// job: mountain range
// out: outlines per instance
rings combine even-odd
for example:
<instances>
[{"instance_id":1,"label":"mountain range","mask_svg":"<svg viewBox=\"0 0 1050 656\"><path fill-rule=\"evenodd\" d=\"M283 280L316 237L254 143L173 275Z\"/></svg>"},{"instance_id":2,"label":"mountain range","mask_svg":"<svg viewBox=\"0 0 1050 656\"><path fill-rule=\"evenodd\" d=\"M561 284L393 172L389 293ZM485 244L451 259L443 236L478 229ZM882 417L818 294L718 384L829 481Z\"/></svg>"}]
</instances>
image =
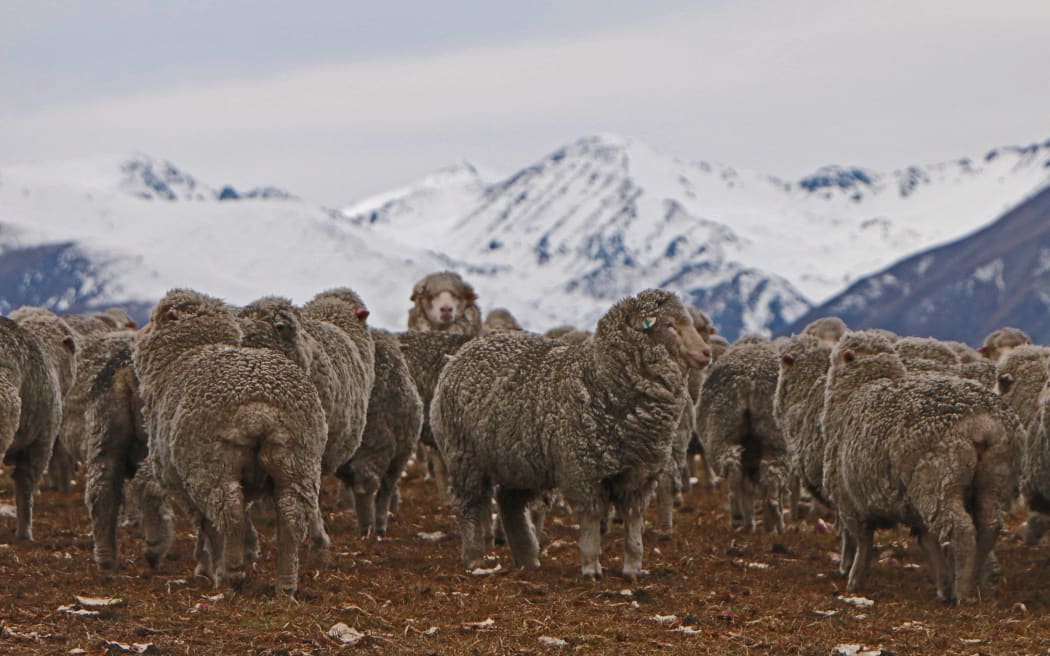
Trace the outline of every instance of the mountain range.
<instances>
[{"instance_id":1,"label":"mountain range","mask_svg":"<svg viewBox=\"0 0 1050 656\"><path fill-rule=\"evenodd\" d=\"M854 166L829 166L796 180L662 154L633 139L602 134L577 140L504 177L488 175L464 161L403 187L331 211L274 186L247 190L202 183L174 164L144 155L34 164L0 169L0 311L30 303L70 312L114 304L127 305L139 316L170 286L192 286L240 304L273 292L301 302L328 286L349 285L363 293L379 326L402 327L412 283L427 272L448 268L458 271L479 289L482 307L507 306L527 328L541 330L560 323L589 328L616 298L653 286L671 288L710 313L729 339L743 332L783 332L864 284L867 275L979 230L1010 210L1022 206L1050 183L1050 143L994 149L973 157L882 172ZM868 306L886 301L867 293ZM980 259L981 245L964 256Z\"/></svg>"}]
</instances>

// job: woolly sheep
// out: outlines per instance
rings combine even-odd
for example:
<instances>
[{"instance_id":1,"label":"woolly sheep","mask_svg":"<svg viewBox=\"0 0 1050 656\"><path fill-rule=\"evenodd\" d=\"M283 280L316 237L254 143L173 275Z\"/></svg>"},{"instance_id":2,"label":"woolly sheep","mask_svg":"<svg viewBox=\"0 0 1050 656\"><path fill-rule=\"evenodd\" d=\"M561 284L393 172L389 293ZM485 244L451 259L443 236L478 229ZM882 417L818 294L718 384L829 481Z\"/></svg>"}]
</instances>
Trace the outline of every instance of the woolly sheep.
<instances>
[{"instance_id":1,"label":"woolly sheep","mask_svg":"<svg viewBox=\"0 0 1050 656\"><path fill-rule=\"evenodd\" d=\"M375 381L370 397L362 442L350 460L337 471L340 478L353 495L359 531L364 535L372 533L385 534L392 500L396 497L398 481L418 442L423 420L423 405L409 371L396 336L385 331L371 328L375 354Z\"/></svg>"},{"instance_id":2,"label":"woolly sheep","mask_svg":"<svg viewBox=\"0 0 1050 656\"><path fill-rule=\"evenodd\" d=\"M132 331L124 331L85 338L88 348L81 351L90 362L103 361L87 379L84 403L84 436L79 454L86 467L85 500L91 521L94 545L94 559L98 569L110 569L116 566L118 518L122 505L129 501L125 486L137 473L148 451L148 438L143 421L138 382L132 360ZM166 551L173 537L166 497L161 497L155 516L160 518L160 524L150 527L150 533L159 544L147 544L147 553L160 549Z\"/></svg>"},{"instance_id":3,"label":"woolly sheep","mask_svg":"<svg viewBox=\"0 0 1050 656\"><path fill-rule=\"evenodd\" d=\"M1027 333L1019 329L1011 327L1003 327L988 334L985 338L981 347L977 349L982 356L996 363L1006 354L1013 349L1020 346L1032 344L1032 340Z\"/></svg>"},{"instance_id":4,"label":"woolly sheep","mask_svg":"<svg viewBox=\"0 0 1050 656\"><path fill-rule=\"evenodd\" d=\"M14 492L16 509L16 539L32 540L32 522L33 498L50 458L61 420L61 392L56 370L47 349L38 337L15 321L0 316L0 359L4 364L0 369L0 453L5 464L13 465Z\"/></svg>"},{"instance_id":5,"label":"woolly sheep","mask_svg":"<svg viewBox=\"0 0 1050 656\"><path fill-rule=\"evenodd\" d=\"M641 574L643 513L657 477L668 464L673 437L686 402L684 366L705 366L710 353L676 296L663 290L649 290L617 302L601 319L592 342L575 346L524 333L504 333L469 342L442 371L430 411L434 436L448 466L461 526L463 563L469 570L483 561L493 486L498 486L497 501L516 565L528 568L539 567L537 539L525 512L527 503L545 490L558 489L579 515L581 570L585 578L600 577L600 525L611 500L625 523L623 575L632 580Z\"/></svg>"},{"instance_id":6,"label":"woolly sheep","mask_svg":"<svg viewBox=\"0 0 1050 656\"><path fill-rule=\"evenodd\" d=\"M149 463L155 477L192 515L203 539L198 541L198 570L217 582L236 582L244 578L245 503L266 493L272 497L277 515L277 593L293 596L298 582L298 548L312 517L317 516L321 468L327 433L324 415L315 389L299 366L273 351L238 346L243 335L239 323L222 301L188 290L170 290L152 311L150 322L135 344L133 359L144 404L144 416L149 435Z\"/></svg>"},{"instance_id":7,"label":"woolly sheep","mask_svg":"<svg viewBox=\"0 0 1050 656\"><path fill-rule=\"evenodd\" d=\"M812 335L794 335L780 353L780 368L773 406L775 419L781 428L794 471L805 488L814 498L824 504L829 505L827 494L823 487L823 466L825 442L820 422L824 404L825 389L832 345Z\"/></svg>"},{"instance_id":8,"label":"woolly sheep","mask_svg":"<svg viewBox=\"0 0 1050 656\"><path fill-rule=\"evenodd\" d=\"M1003 401L987 389L955 377L908 373L889 340L868 331L846 334L832 350L832 366L828 376L822 425L827 445L824 467L824 486L839 515L845 536L855 541L855 553L843 560L850 563L847 591L856 592L863 588L872 552L874 528L903 522L915 530L930 562L939 598L969 601L975 596L978 576L997 538L1004 512L1017 490L1019 422ZM947 544L951 560L946 560L940 548Z\"/></svg>"},{"instance_id":9,"label":"woolly sheep","mask_svg":"<svg viewBox=\"0 0 1050 656\"><path fill-rule=\"evenodd\" d=\"M847 332L848 328L844 321L838 317L830 316L816 319L808 324L803 330L803 334L811 335L829 343L834 344Z\"/></svg>"},{"instance_id":10,"label":"woolly sheep","mask_svg":"<svg viewBox=\"0 0 1050 656\"><path fill-rule=\"evenodd\" d=\"M510 311L504 308L495 308L487 313L484 320L482 330L482 334L487 334L500 331L521 331L523 328Z\"/></svg>"},{"instance_id":11,"label":"woolly sheep","mask_svg":"<svg viewBox=\"0 0 1050 656\"><path fill-rule=\"evenodd\" d=\"M50 362L56 374L63 403L63 417L71 410L66 403L76 376L77 342L74 332L63 319L46 308L30 306L23 306L13 311L8 317L36 335L48 353ZM49 488L67 492L71 490L76 467L76 460L60 439L56 439L48 469L50 483Z\"/></svg>"},{"instance_id":12,"label":"woolly sheep","mask_svg":"<svg viewBox=\"0 0 1050 656\"><path fill-rule=\"evenodd\" d=\"M719 476L728 479L731 516L740 519L742 531L748 532L754 529L753 508L756 492L763 500L764 527L767 532L783 532L782 498L790 483L790 467L784 438L773 415L773 404L779 368L776 350L767 339L745 337L735 343L712 366L701 391L702 416L698 417L698 432L706 454Z\"/></svg>"},{"instance_id":13,"label":"woolly sheep","mask_svg":"<svg viewBox=\"0 0 1050 656\"><path fill-rule=\"evenodd\" d=\"M1050 371L1044 371L1045 381L1038 395L1037 411L1027 433L1021 488L1024 495L1031 509L1041 514L1037 516L1038 521L1033 522L1033 517L1029 517L1028 528L1025 538L1030 545L1036 543L1047 528L1048 520L1046 515L1050 513ZM1018 347L1010 356L1020 350Z\"/></svg>"},{"instance_id":14,"label":"woolly sheep","mask_svg":"<svg viewBox=\"0 0 1050 656\"><path fill-rule=\"evenodd\" d=\"M449 332L468 335L475 337L482 333L481 312L476 304L477 296L472 286L464 281L459 275L450 271L444 271L426 276L415 284L410 300L415 304L408 313L408 330Z\"/></svg>"},{"instance_id":15,"label":"woolly sheep","mask_svg":"<svg viewBox=\"0 0 1050 656\"><path fill-rule=\"evenodd\" d=\"M700 370L701 384L696 390L694 409L693 434L688 449L689 456L698 455L702 458L707 487L712 490L717 484L718 479L709 457L705 452L699 434L699 428L703 423L702 417L705 411L701 401L701 393L703 384L710 375L710 366ZM712 334L705 337L711 352L711 364L716 363L730 346L728 341L720 335ZM691 458L688 462L689 466L688 477L696 474L693 468L694 463ZM689 383L692 388L694 382L694 375L691 370Z\"/></svg>"},{"instance_id":16,"label":"woolly sheep","mask_svg":"<svg viewBox=\"0 0 1050 656\"><path fill-rule=\"evenodd\" d=\"M1044 513L1050 512L1050 504L1045 501L1037 479L1042 475L1035 467L1041 460L1031 458L1039 447L1038 441L1034 440L1040 406L1040 396L1049 379L1047 368L1050 363L1050 348L1031 345L1021 345L1004 354L996 367L996 391L1018 416L1026 436L1024 450L1027 456L1023 474L1022 490L1033 513L1029 515L1025 528L1025 542L1031 545L1037 544L1047 529L1049 520Z\"/></svg>"}]
</instances>

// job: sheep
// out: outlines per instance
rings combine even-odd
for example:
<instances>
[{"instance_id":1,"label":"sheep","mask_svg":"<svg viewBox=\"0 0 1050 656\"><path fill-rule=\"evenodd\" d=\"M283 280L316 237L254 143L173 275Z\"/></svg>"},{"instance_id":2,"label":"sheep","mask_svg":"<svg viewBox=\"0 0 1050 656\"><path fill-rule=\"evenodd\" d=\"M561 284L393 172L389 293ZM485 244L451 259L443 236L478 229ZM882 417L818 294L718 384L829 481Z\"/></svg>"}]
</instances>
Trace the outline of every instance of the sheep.
<instances>
[{"instance_id":1,"label":"sheep","mask_svg":"<svg viewBox=\"0 0 1050 656\"><path fill-rule=\"evenodd\" d=\"M493 332L504 331L521 331L523 328L510 311L504 308L496 308L489 311L485 317L482 328L482 334L489 334Z\"/></svg>"},{"instance_id":2,"label":"sheep","mask_svg":"<svg viewBox=\"0 0 1050 656\"><path fill-rule=\"evenodd\" d=\"M829 343L834 344L848 331L848 327L842 319L832 316L819 318L809 323L803 330L803 334L812 335Z\"/></svg>"},{"instance_id":3,"label":"sheep","mask_svg":"<svg viewBox=\"0 0 1050 656\"><path fill-rule=\"evenodd\" d=\"M677 430L672 450L672 467L662 474L658 483L656 497L657 525L662 537L669 537L673 527L673 507L680 504L684 493L689 491L692 472L689 461L689 447L696 435L696 405L707 369L706 367L700 369L692 368L687 371L687 403ZM717 332L709 317L697 308L687 306L687 311L696 331L706 340Z\"/></svg>"},{"instance_id":4,"label":"sheep","mask_svg":"<svg viewBox=\"0 0 1050 656\"><path fill-rule=\"evenodd\" d=\"M398 481L417 445L423 421L423 405L396 336L386 331L370 328L375 352L375 380L368 406L366 421L361 445L350 460L336 472L347 488L353 492L358 527L361 535L385 534L392 501L396 497Z\"/></svg>"},{"instance_id":5,"label":"sheep","mask_svg":"<svg viewBox=\"0 0 1050 656\"><path fill-rule=\"evenodd\" d=\"M410 300L415 304L409 311L407 326L409 330L449 332L468 335L475 337L482 334L481 312L476 304L477 296L472 286L464 281L459 275L450 271L444 271L427 276L415 283Z\"/></svg>"},{"instance_id":6,"label":"sheep","mask_svg":"<svg viewBox=\"0 0 1050 656\"><path fill-rule=\"evenodd\" d=\"M763 498L764 529L768 532L783 532L782 496L790 484L790 467L784 438L773 415L773 404L779 367L776 349L767 339L744 337L733 344L712 366L701 391L702 415L698 417L698 432L704 447L705 457L709 456L717 475L728 479L731 520L739 518L741 529L747 533L754 529L753 506L754 496L757 491Z\"/></svg>"},{"instance_id":7,"label":"sheep","mask_svg":"<svg viewBox=\"0 0 1050 656\"><path fill-rule=\"evenodd\" d=\"M984 359L980 352L968 345L962 342L950 340L942 341L955 352L960 364L966 364L983 361Z\"/></svg>"},{"instance_id":8,"label":"sheep","mask_svg":"<svg viewBox=\"0 0 1050 656\"><path fill-rule=\"evenodd\" d=\"M470 570L482 562L490 520L489 509L494 485L498 487L497 500L515 564L523 568L539 567L537 539L525 512L528 502L544 491L557 488L579 515L581 571L584 578L600 578L600 524L612 501L625 523L623 576L632 580L641 575L643 512L660 472L669 464L671 444L686 402L686 366L701 367L709 363L709 351L676 295L662 290L647 290L617 302L600 320L593 340L581 345L569 345L539 336L520 333L504 333L475 340L463 347L441 373L431 408L433 434L448 467L461 528L463 564Z\"/></svg>"},{"instance_id":9,"label":"sheep","mask_svg":"<svg viewBox=\"0 0 1050 656\"><path fill-rule=\"evenodd\" d=\"M938 598L971 602L977 589L977 579L997 538L1004 512L1017 490L1019 422L1000 397L977 384L950 376L908 373L890 341L876 334L864 332L847 333L832 350L821 423L826 441L823 485L840 518L845 537L855 542L855 553L845 550L844 563L849 563L847 591L858 592L864 585L872 552L874 528L904 523L916 531L932 567ZM940 547L949 546L953 567L950 571Z\"/></svg>"},{"instance_id":10,"label":"sheep","mask_svg":"<svg viewBox=\"0 0 1050 656\"><path fill-rule=\"evenodd\" d=\"M48 349L33 332L8 318L0 317L0 390L0 453L5 464L13 465L14 490L16 510L16 539L32 541L33 496L48 465L61 420L61 391L56 371Z\"/></svg>"},{"instance_id":11,"label":"sheep","mask_svg":"<svg viewBox=\"0 0 1050 656\"><path fill-rule=\"evenodd\" d=\"M156 480L190 512L199 530L197 554L198 572L210 576L217 585L227 581L236 584L245 577L245 503L265 494L272 496L277 515L277 595L293 596L298 584L298 547L313 516L319 516L318 503L322 460L328 431L318 394L300 366L274 351L239 346L243 335L240 324L223 302L195 291L176 289L168 292L154 308L148 325L136 341L132 356L142 395L144 420L149 434L149 466Z\"/></svg>"},{"instance_id":12,"label":"sheep","mask_svg":"<svg viewBox=\"0 0 1050 656\"><path fill-rule=\"evenodd\" d=\"M773 408L775 418L782 431L794 471L805 489L819 502L830 506L827 494L823 487L823 465L825 442L820 422L824 404L825 389L832 345L812 335L794 335L780 353L780 367Z\"/></svg>"},{"instance_id":13,"label":"sheep","mask_svg":"<svg viewBox=\"0 0 1050 656\"><path fill-rule=\"evenodd\" d=\"M428 464L433 470L433 474L441 500L446 502L448 495L448 480L444 462L433 438L430 421L430 409L439 376L451 356L473 338L469 335L439 332L427 332L409 331L396 334L410 374L422 402L423 418L419 442L426 451Z\"/></svg>"},{"instance_id":14,"label":"sheep","mask_svg":"<svg viewBox=\"0 0 1050 656\"><path fill-rule=\"evenodd\" d=\"M698 428L702 423L701 418L704 412L700 394L703 385L710 373L710 367L701 370L701 381L700 388L696 390L694 409L693 434L688 449L689 478L696 475L696 473L692 456L698 455L702 458L707 488L712 489L717 486L718 478L714 471L709 457L705 454L703 444L700 439ZM710 334L705 339L708 343L711 354L711 363L716 362L729 347L729 343L722 335ZM692 373L690 373L690 385L693 386Z\"/></svg>"},{"instance_id":15,"label":"sheep","mask_svg":"<svg viewBox=\"0 0 1050 656\"><path fill-rule=\"evenodd\" d=\"M995 390L1015 412L1024 428L1026 438L1024 450L1026 455L1030 457L1038 443L1032 440L1037 429L1040 394L1050 379L1047 368L1050 363L1050 348L1030 345L1021 345L1004 354L999 360L996 369L996 383ZM1043 500L1043 494L1038 486L1033 465L1038 461L1026 460L1026 476L1022 483L1022 490L1032 511L1026 522L1024 536L1025 542L1030 545L1036 545L1049 526L1050 521L1043 513L1050 511L1050 505Z\"/></svg>"},{"instance_id":16,"label":"sheep","mask_svg":"<svg viewBox=\"0 0 1050 656\"><path fill-rule=\"evenodd\" d=\"M84 436L78 454L86 465L85 501L91 521L94 546L93 556L99 570L115 568L117 560L117 527L121 506L136 496L126 494L125 483L138 474L148 451L148 438L143 421L139 384L132 361L133 332L123 331L86 338L88 348L80 352L91 362L101 361L85 383L83 428ZM166 496L160 496L156 512L145 515L159 521L148 528L153 542L147 545L147 554L159 551L166 552L173 538L173 529Z\"/></svg>"},{"instance_id":17,"label":"sheep","mask_svg":"<svg viewBox=\"0 0 1050 656\"><path fill-rule=\"evenodd\" d=\"M23 306L13 311L8 317L36 335L48 352L50 361L55 370L63 403L63 417L71 410L65 405L76 376L76 360L77 342L75 334L63 319L46 308L30 306ZM48 466L49 488L67 492L71 491L77 461L65 446L61 439L56 439Z\"/></svg>"},{"instance_id":18,"label":"sheep","mask_svg":"<svg viewBox=\"0 0 1050 656\"><path fill-rule=\"evenodd\" d=\"M375 380L375 350L372 336L365 322L369 313L360 297L349 288L337 288L321 292L303 306L302 313L307 333L317 341L326 357L319 360L311 378L319 394L328 419L328 437L321 469L324 475L336 474L340 467L348 463L361 444L366 422L368 403ZM317 544L327 546L330 542L319 514L311 523L311 534Z\"/></svg>"},{"instance_id":19,"label":"sheep","mask_svg":"<svg viewBox=\"0 0 1050 656\"><path fill-rule=\"evenodd\" d=\"M1027 333L1019 329L1011 327L1003 327L988 334L985 338L981 347L977 349L982 356L993 362L998 363L1002 357L1016 347L1032 344L1032 340Z\"/></svg>"},{"instance_id":20,"label":"sheep","mask_svg":"<svg viewBox=\"0 0 1050 656\"><path fill-rule=\"evenodd\" d=\"M1040 515L1030 515L1028 520L1025 541L1029 544L1037 543L1050 524L1046 514L1050 514L1050 373L1044 366L1044 383L1037 399L1037 411L1027 433L1021 486L1022 492L1030 508ZM1018 352L1025 347L1019 347L1006 357Z\"/></svg>"}]
</instances>

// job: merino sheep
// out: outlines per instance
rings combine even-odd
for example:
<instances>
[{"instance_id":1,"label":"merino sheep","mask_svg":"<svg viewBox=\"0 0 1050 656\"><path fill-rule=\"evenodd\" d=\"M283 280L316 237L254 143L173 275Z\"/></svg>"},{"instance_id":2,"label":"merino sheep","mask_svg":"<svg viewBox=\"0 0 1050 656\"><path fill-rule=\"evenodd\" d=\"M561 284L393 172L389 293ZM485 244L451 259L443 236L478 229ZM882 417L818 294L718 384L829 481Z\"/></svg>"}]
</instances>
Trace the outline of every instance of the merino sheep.
<instances>
[{"instance_id":1,"label":"merino sheep","mask_svg":"<svg viewBox=\"0 0 1050 656\"><path fill-rule=\"evenodd\" d=\"M482 334L481 312L476 304L477 296L472 286L464 281L459 275L450 271L444 271L426 276L415 284L410 300L415 304L408 313L408 330L449 332L468 335L475 337Z\"/></svg>"},{"instance_id":2,"label":"merino sheep","mask_svg":"<svg viewBox=\"0 0 1050 656\"><path fill-rule=\"evenodd\" d=\"M697 475L692 456L699 455L702 459L707 488L712 489L717 485L718 477L700 439L699 428L703 423L704 408L701 402L701 395L703 384L710 375L710 366L701 370L701 383L696 392L694 408L693 434L688 449L688 461L689 469L686 474L690 477ZM711 364L717 362L729 347L729 343L722 335L711 334L705 337L711 352ZM690 385L693 386L693 374L690 372Z\"/></svg>"},{"instance_id":3,"label":"merino sheep","mask_svg":"<svg viewBox=\"0 0 1050 656\"><path fill-rule=\"evenodd\" d=\"M848 328L844 321L838 317L830 316L819 318L809 323L803 330L803 334L811 335L832 344L836 343L848 330Z\"/></svg>"},{"instance_id":4,"label":"merino sheep","mask_svg":"<svg viewBox=\"0 0 1050 656\"><path fill-rule=\"evenodd\" d=\"M32 522L33 498L50 458L61 420L61 392L58 377L48 349L32 331L9 319L0 317L0 395L0 450L5 464L13 465L14 490L16 509L16 539L32 540Z\"/></svg>"},{"instance_id":5,"label":"merino sheep","mask_svg":"<svg viewBox=\"0 0 1050 656\"><path fill-rule=\"evenodd\" d=\"M1026 456L1022 486L1022 490L1032 511L1027 520L1024 537L1027 544L1036 545L1049 526L1050 520L1044 514L1050 512L1050 502L1047 502L1037 478L1043 474L1035 469L1035 465L1041 461L1030 459L1039 447L1039 442L1034 440L1038 422L1038 413L1041 407L1040 396L1050 379L1047 368L1050 363L1050 348L1030 345L1023 345L1012 349L1001 357L996 368L996 391L1013 410L1021 421L1026 437L1024 449Z\"/></svg>"},{"instance_id":6,"label":"merino sheep","mask_svg":"<svg viewBox=\"0 0 1050 656\"><path fill-rule=\"evenodd\" d=\"M315 390L301 367L273 351L239 346L243 335L239 322L222 301L188 290L171 290L153 309L150 322L133 347L133 360L142 395L145 423L149 432L149 462L154 476L191 514L204 540L198 540L198 572L211 576L217 585L223 581L237 582L245 577L245 503L264 494L272 496L277 515L277 593L292 596L298 584L298 549L311 518L319 515L318 504L322 458L327 436L324 413Z\"/></svg>"},{"instance_id":7,"label":"merino sheep","mask_svg":"<svg viewBox=\"0 0 1050 656\"><path fill-rule=\"evenodd\" d=\"M87 361L103 361L87 379L84 406L84 436L79 453L86 466L85 502L91 519L94 544L94 560L99 569L115 568L117 560L117 527L121 508L129 499L124 485L139 472L148 450L148 438L143 421L139 387L132 360L132 333L128 330L87 338ZM147 530L154 542L147 545L147 554L157 550L166 551L173 538L173 529L166 496L162 496L154 513L145 513L149 517L159 520Z\"/></svg>"},{"instance_id":8,"label":"merino sheep","mask_svg":"<svg viewBox=\"0 0 1050 656\"><path fill-rule=\"evenodd\" d=\"M708 337L716 334L717 330L711 318L705 313L697 308L689 306L687 310L698 332L707 340Z\"/></svg>"},{"instance_id":9,"label":"merino sheep","mask_svg":"<svg viewBox=\"0 0 1050 656\"><path fill-rule=\"evenodd\" d=\"M1028 544L1036 544L1050 523L1046 515L1050 513L1050 382L1045 382L1038 396L1036 414L1027 432L1021 488L1030 508L1041 514L1029 517L1025 539ZM1050 371L1044 371L1045 380L1050 381ZM1012 355L1024 347L1020 347L1009 354Z\"/></svg>"},{"instance_id":10,"label":"merino sheep","mask_svg":"<svg viewBox=\"0 0 1050 656\"><path fill-rule=\"evenodd\" d=\"M733 344L711 367L701 392L702 415L698 419L698 432L704 447L705 457L709 456L717 474L728 479L731 517L740 519L742 531L749 532L754 529L753 507L756 493L763 499L764 528L768 532L783 532L782 498L790 483L790 467L784 438L773 414L773 406L779 367L777 353L773 345L766 339L744 337Z\"/></svg>"},{"instance_id":11,"label":"merino sheep","mask_svg":"<svg viewBox=\"0 0 1050 656\"><path fill-rule=\"evenodd\" d=\"M489 311L485 317L482 329L482 334L489 334L493 332L506 331L521 331L523 328L510 311L504 308L496 308Z\"/></svg>"},{"instance_id":12,"label":"merino sheep","mask_svg":"<svg viewBox=\"0 0 1050 656\"><path fill-rule=\"evenodd\" d=\"M1027 333L1019 329L1011 327L1003 327L988 334L985 338L981 347L977 349L982 356L996 363L1005 355L1012 350L1020 346L1032 344L1032 340Z\"/></svg>"},{"instance_id":13,"label":"merino sheep","mask_svg":"<svg viewBox=\"0 0 1050 656\"><path fill-rule=\"evenodd\" d=\"M977 579L996 540L1004 512L1017 490L1019 421L1000 398L975 383L950 376L909 374L888 340L869 331L846 334L832 350L832 366L828 376L822 425L827 445L824 467L824 486L840 517L845 536L855 540L855 553L843 559L850 564L847 591L856 592L863 587L871 558L874 528L903 523L915 530L930 562L939 598L969 602L976 593ZM954 570L949 569L941 546L948 545Z\"/></svg>"},{"instance_id":14,"label":"merino sheep","mask_svg":"<svg viewBox=\"0 0 1050 656\"><path fill-rule=\"evenodd\" d=\"M370 397L362 442L352 458L338 470L338 475L346 487L353 492L359 532L364 536L372 533L385 534L392 500L396 497L398 481L418 442L423 421L423 405L408 368L397 337L386 331L371 329L375 353L375 380Z\"/></svg>"},{"instance_id":15,"label":"merino sheep","mask_svg":"<svg viewBox=\"0 0 1050 656\"><path fill-rule=\"evenodd\" d=\"M611 500L625 521L624 576L632 580L641 574L643 512L660 472L667 467L673 438L686 402L686 366L703 367L709 360L709 351L676 295L666 291L649 290L617 302L600 320L593 340L578 347L524 333L504 333L469 342L442 371L430 411L435 440L447 462L461 525L463 562L469 570L482 562L490 520L489 510L494 486L498 486L497 501L516 565L528 568L539 567L537 539L526 513L527 503L544 491L557 488L579 515L581 570L585 578L600 577L600 526Z\"/></svg>"},{"instance_id":16,"label":"merino sheep","mask_svg":"<svg viewBox=\"0 0 1050 656\"><path fill-rule=\"evenodd\" d=\"M35 334L48 352L50 363L54 368L59 384L63 405L63 417L70 411L65 402L68 398L76 376L77 344L75 333L62 318L43 307L24 306L13 311L8 317ZM50 483L47 487L65 492L71 491L76 467L76 460L60 439L56 439L48 468Z\"/></svg>"},{"instance_id":17,"label":"merino sheep","mask_svg":"<svg viewBox=\"0 0 1050 656\"><path fill-rule=\"evenodd\" d=\"M830 364L831 344L812 335L794 335L780 353L780 368L773 407L775 419L780 426L789 452L793 470L806 490L817 500L826 505L830 504L827 493L823 486L823 466L825 442L820 421L823 410L827 375Z\"/></svg>"}]
</instances>

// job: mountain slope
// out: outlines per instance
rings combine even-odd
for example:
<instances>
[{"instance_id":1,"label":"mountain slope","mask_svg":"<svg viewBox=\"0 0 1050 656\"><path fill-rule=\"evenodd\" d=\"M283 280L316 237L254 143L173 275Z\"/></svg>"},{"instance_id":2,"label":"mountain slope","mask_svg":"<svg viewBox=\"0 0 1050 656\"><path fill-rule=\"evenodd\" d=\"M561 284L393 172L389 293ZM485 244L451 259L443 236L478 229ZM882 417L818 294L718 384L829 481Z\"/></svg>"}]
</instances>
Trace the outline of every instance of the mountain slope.
<instances>
[{"instance_id":1,"label":"mountain slope","mask_svg":"<svg viewBox=\"0 0 1050 656\"><path fill-rule=\"evenodd\" d=\"M169 163L138 156L132 159L106 158L0 169L0 310L26 303L42 304L63 312L111 304L129 305L134 309L150 305L171 287L184 286L200 289L240 304L266 294L282 294L300 303L324 288L350 284L368 299L397 299L401 302L375 303L376 325L402 326L412 279L445 265L437 256L369 236L367 240L354 228L328 211L277 191L237 192L237 200L199 182ZM389 275L394 270L407 279Z\"/></svg>"},{"instance_id":2,"label":"mountain slope","mask_svg":"<svg viewBox=\"0 0 1050 656\"><path fill-rule=\"evenodd\" d=\"M797 332L815 317L837 314L853 328L886 327L900 334L930 336L979 344L987 333L1004 325L1012 325L1023 329L1039 342L1050 343L1050 191L1049 187L1019 205L985 228L956 242L914 255L874 275L857 282L842 294L806 314L783 332Z\"/></svg>"},{"instance_id":3,"label":"mountain slope","mask_svg":"<svg viewBox=\"0 0 1050 656\"><path fill-rule=\"evenodd\" d=\"M588 326L613 299L651 285L673 288L711 312L730 337L746 330L766 332L785 326L807 310L810 298L825 299L864 272L875 270L915 250L954 238L986 222L1050 181L1050 144L994 150L982 157L923 167L908 167L886 175L858 168L827 167L795 183L720 165L668 157L628 138L601 136L582 139L498 182L457 181L437 190L427 182L343 209L350 221L375 233L443 253L454 261L473 264L479 280L500 295L494 303L518 302L543 319Z\"/></svg>"}]
</instances>

